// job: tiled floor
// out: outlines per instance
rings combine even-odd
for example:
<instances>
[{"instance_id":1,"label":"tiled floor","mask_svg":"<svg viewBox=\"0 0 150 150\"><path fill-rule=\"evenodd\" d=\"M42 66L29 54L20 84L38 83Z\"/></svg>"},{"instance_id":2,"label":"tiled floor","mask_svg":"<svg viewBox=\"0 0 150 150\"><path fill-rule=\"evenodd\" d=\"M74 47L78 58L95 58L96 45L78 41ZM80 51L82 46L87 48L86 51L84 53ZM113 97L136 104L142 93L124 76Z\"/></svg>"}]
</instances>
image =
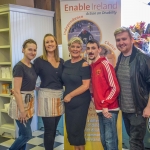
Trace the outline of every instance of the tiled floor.
<instances>
[{"instance_id":1,"label":"tiled floor","mask_svg":"<svg viewBox=\"0 0 150 150\"><path fill-rule=\"evenodd\" d=\"M25 150L44 150L43 139L43 131L36 131L32 133L33 138L27 143L27 149ZM14 139L6 138L0 136L0 150L5 150L9 148L10 146L14 141ZM64 141L63 136L59 135L56 135L55 139L54 150L63 150L64 146L64 143L63 145Z\"/></svg>"},{"instance_id":2,"label":"tiled floor","mask_svg":"<svg viewBox=\"0 0 150 150\"><path fill-rule=\"evenodd\" d=\"M27 143L27 149L25 150L44 150L43 139L43 131L36 131L32 133L33 138ZM5 150L9 148L14 141L14 139L7 138L3 137L0 136L0 150ZM54 150L64 150L64 137L60 135L56 135L55 139ZM128 150L126 149L121 149L124 150Z\"/></svg>"},{"instance_id":3,"label":"tiled floor","mask_svg":"<svg viewBox=\"0 0 150 150\"><path fill-rule=\"evenodd\" d=\"M44 150L43 139L43 131L36 131L32 133L33 138L27 143L27 149L25 150ZM0 150L5 150L9 148L14 141L14 139L7 138L3 137L0 136ZM56 135L55 139L54 150L64 150L64 137L60 135ZM124 150L129 150L127 149L121 149ZM149 148L148 150L150 150Z\"/></svg>"}]
</instances>

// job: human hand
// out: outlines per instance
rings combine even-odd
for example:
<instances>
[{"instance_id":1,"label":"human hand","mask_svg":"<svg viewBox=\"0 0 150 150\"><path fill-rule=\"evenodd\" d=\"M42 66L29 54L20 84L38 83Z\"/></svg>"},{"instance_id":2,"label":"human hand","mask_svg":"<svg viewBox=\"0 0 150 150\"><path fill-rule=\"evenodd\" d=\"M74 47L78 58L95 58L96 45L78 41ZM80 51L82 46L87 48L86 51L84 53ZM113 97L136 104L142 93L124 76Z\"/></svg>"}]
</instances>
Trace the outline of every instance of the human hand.
<instances>
[{"instance_id":1,"label":"human hand","mask_svg":"<svg viewBox=\"0 0 150 150\"><path fill-rule=\"evenodd\" d=\"M67 94L64 98L64 102L70 102L72 98L70 94Z\"/></svg>"},{"instance_id":2,"label":"human hand","mask_svg":"<svg viewBox=\"0 0 150 150\"><path fill-rule=\"evenodd\" d=\"M10 91L10 95L14 95L14 89L11 89Z\"/></svg>"},{"instance_id":3,"label":"human hand","mask_svg":"<svg viewBox=\"0 0 150 150\"><path fill-rule=\"evenodd\" d=\"M18 120L20 120L21 123L25 124L27 121L27 112L25 111L24 111L20 112L20 114Z\"/></svg>"},{"instance_id":4,"label":"human hand","mask_svg":"<svg viewBox=\"0 0 150 150\"><path fill-rule=\"evenodd\" d=\"M143 115L141 115L145 118L149 118L150 116L150 107L146 106L143 112Z\"/></svg>"},{"instance_id":5,"label":"human hand","mask_svg":"<svg viewBox=\"0 0 150 150\"><path fill-rule=\"evenodd\" d=\"M108 108L103 108L102 112L105 117L107 118L111 118L113 116L111 115L113 114L109 113Z\"/></svg>"}]
</instances>

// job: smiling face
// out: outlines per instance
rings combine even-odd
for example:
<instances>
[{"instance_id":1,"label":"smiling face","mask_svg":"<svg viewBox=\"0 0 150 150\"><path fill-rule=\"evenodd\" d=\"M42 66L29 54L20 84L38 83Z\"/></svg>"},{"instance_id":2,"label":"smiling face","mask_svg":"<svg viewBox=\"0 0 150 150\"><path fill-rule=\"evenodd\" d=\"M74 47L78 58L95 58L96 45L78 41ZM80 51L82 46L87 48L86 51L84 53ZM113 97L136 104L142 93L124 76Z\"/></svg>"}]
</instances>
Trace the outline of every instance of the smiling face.
<instances>
[{"instance_id":1,"label":"smiling face","mask_svg":"<svg viewBox=\"0 0 150 150\"><path fill-rule=\"evenodd\" d=\"M74 42L68 47L69 49L69 51L72 58L76 58L80 57L81 51L82 51L82 47L81 44L77 43L78 42Z\"/></svg>"},{"instance_id":2,"label":"smiling face","mask_svg":"<svg viewBox=\"0 0 150 150\"><path fill-rule=\"evenodd\" d=\"M116 46L120 52L121 52L126 56L127 56L131 55L132 51L133 42L133 38L129 36L129 33L127 32L122 32L118 34L115 36L116 44Z\"/></svg>"},{"instance_id":3,"label":"smiling face","mask_svg":"<svg viewBox=\"0 0 150 150\"><path fill-rule=\"evenodd\" d=\"M47 52L54 52L56 49L57 45L53 37L52 36L49 36L45 37L45 41L44 39L45 43L44 41L45 45L45 48Z\"/></svg>"},{"instance_id":4,"label":"smiling face","mask_svg":"<svg viewBox=\"0 0 150 150\"><path fill-rule=\"evenodd\" d=\"M30 60L34 59L37 53L37 46L33 43L27 43L25 47L25 49L24 47L22 51L24 54L24 58L25 56L28 60L32 61Z\"/></svg>"},{"instance_id":5,"label":"smiling face","mask_svg":"<svg viewBox=\"0 0 150 150\"><path fill-rule=\"evenodd\" d=\"M100 47L99 49L96 43L88 43L86 47L86 51L88 55L88 58L94 62L97 60L98 60L99 56L100 57L99 53L100 55L101 49Z\"/></svg>"}]
</instances>

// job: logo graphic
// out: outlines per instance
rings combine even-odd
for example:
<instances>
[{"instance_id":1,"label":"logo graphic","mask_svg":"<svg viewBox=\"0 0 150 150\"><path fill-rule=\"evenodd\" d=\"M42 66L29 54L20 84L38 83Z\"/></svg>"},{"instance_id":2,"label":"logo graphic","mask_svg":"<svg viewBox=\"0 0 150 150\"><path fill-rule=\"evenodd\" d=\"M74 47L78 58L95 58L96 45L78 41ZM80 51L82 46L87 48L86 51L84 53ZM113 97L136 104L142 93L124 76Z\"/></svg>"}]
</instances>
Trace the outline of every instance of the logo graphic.
<instances>
[{"instance_id":1,"label":"logo graphic","mask_svg":"<svg viewBox=\"0 0 150 150\"><path fill-rule=\"evenodd\" d=\"M100 70L96 70L96 74L99 75L100 75L101 70L99 69Z\"/></svg>"}]
</instances>

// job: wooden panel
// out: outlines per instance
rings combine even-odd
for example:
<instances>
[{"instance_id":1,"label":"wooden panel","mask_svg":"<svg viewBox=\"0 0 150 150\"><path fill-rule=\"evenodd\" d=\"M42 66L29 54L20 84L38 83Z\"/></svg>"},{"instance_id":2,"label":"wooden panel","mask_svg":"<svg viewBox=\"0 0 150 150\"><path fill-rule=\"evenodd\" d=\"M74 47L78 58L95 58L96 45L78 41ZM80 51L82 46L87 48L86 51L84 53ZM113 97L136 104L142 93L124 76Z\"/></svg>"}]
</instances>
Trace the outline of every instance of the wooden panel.
<instances>
[{"instance_id":1,"label":"wooden panel","mask_svg":"<svg viewBox=\"0 0 150 150\"><path fill-rule=\"evenodd\" d=\"M55 22L55 27L54 25L55 29L55 35L57 39L58 43L58 44L62 44L62 40L61 27L61 22L60 7L60 0L55 0L55 18L54 16Z\"/></svg>"},{"instance_id":2,"label":"wooden panel","mask_svg":"<svg viewBox=\"0 0 150 150\"><path fill-rule=\"evenodd\" d=\"M36 8L47 10L51 10L51 0L34 0L35 9Z\"/></svg>"},{"instance_id":3,"label":"wooden panel","mask_svg":"<svg viewBox=\"0 0 150 150\"><path fill-rule=\"evenodd\" d=\"M56 36L58 43L58 44L62 44L61 28L61 23L60 8L60 0L34 0L34 4L35 8L37 8L47 10L55 11L54 20L54 35Z\"/></svg>"},{"instance_id":4,"label":"wooden panel","mask_svg":"<svg viewBox=\"0 0 150 150\"><path fill-rule=\"evenodd\" d=\"M15 0L0 0L0 5L7 4L15 4Z\"/></svg>"},{"instance_id":5,"label":"wooden panel","mask_svg":"<svg viewBox=\"0 0 150 150\"><path fill-rule=\"evenodd\" d=\"M15 4L23 6L32 7L34 8L34 0L16 0L16 3Z\"/></svg>"},{"instance_id":6,"label":"wooden panel","mask_svg":"<svg viewBox=\"0 0 150 150\"><path fill-rule=\"evenodd\" d=\"M30 7L34 7L34 0L0 0L0 5L7 4L17 4L18 5Z\"/></svg>"},{"instance_id":7,"label":"wooden panel","mask_svg":"<svg viewBox=\"0 0 150 150\"><path fill-rule=\"evenodd\" d=\"M46 6L46 10L51 10L51 0L46 0L46 4L45 2Z\"/></svg>"}]
</instances>

